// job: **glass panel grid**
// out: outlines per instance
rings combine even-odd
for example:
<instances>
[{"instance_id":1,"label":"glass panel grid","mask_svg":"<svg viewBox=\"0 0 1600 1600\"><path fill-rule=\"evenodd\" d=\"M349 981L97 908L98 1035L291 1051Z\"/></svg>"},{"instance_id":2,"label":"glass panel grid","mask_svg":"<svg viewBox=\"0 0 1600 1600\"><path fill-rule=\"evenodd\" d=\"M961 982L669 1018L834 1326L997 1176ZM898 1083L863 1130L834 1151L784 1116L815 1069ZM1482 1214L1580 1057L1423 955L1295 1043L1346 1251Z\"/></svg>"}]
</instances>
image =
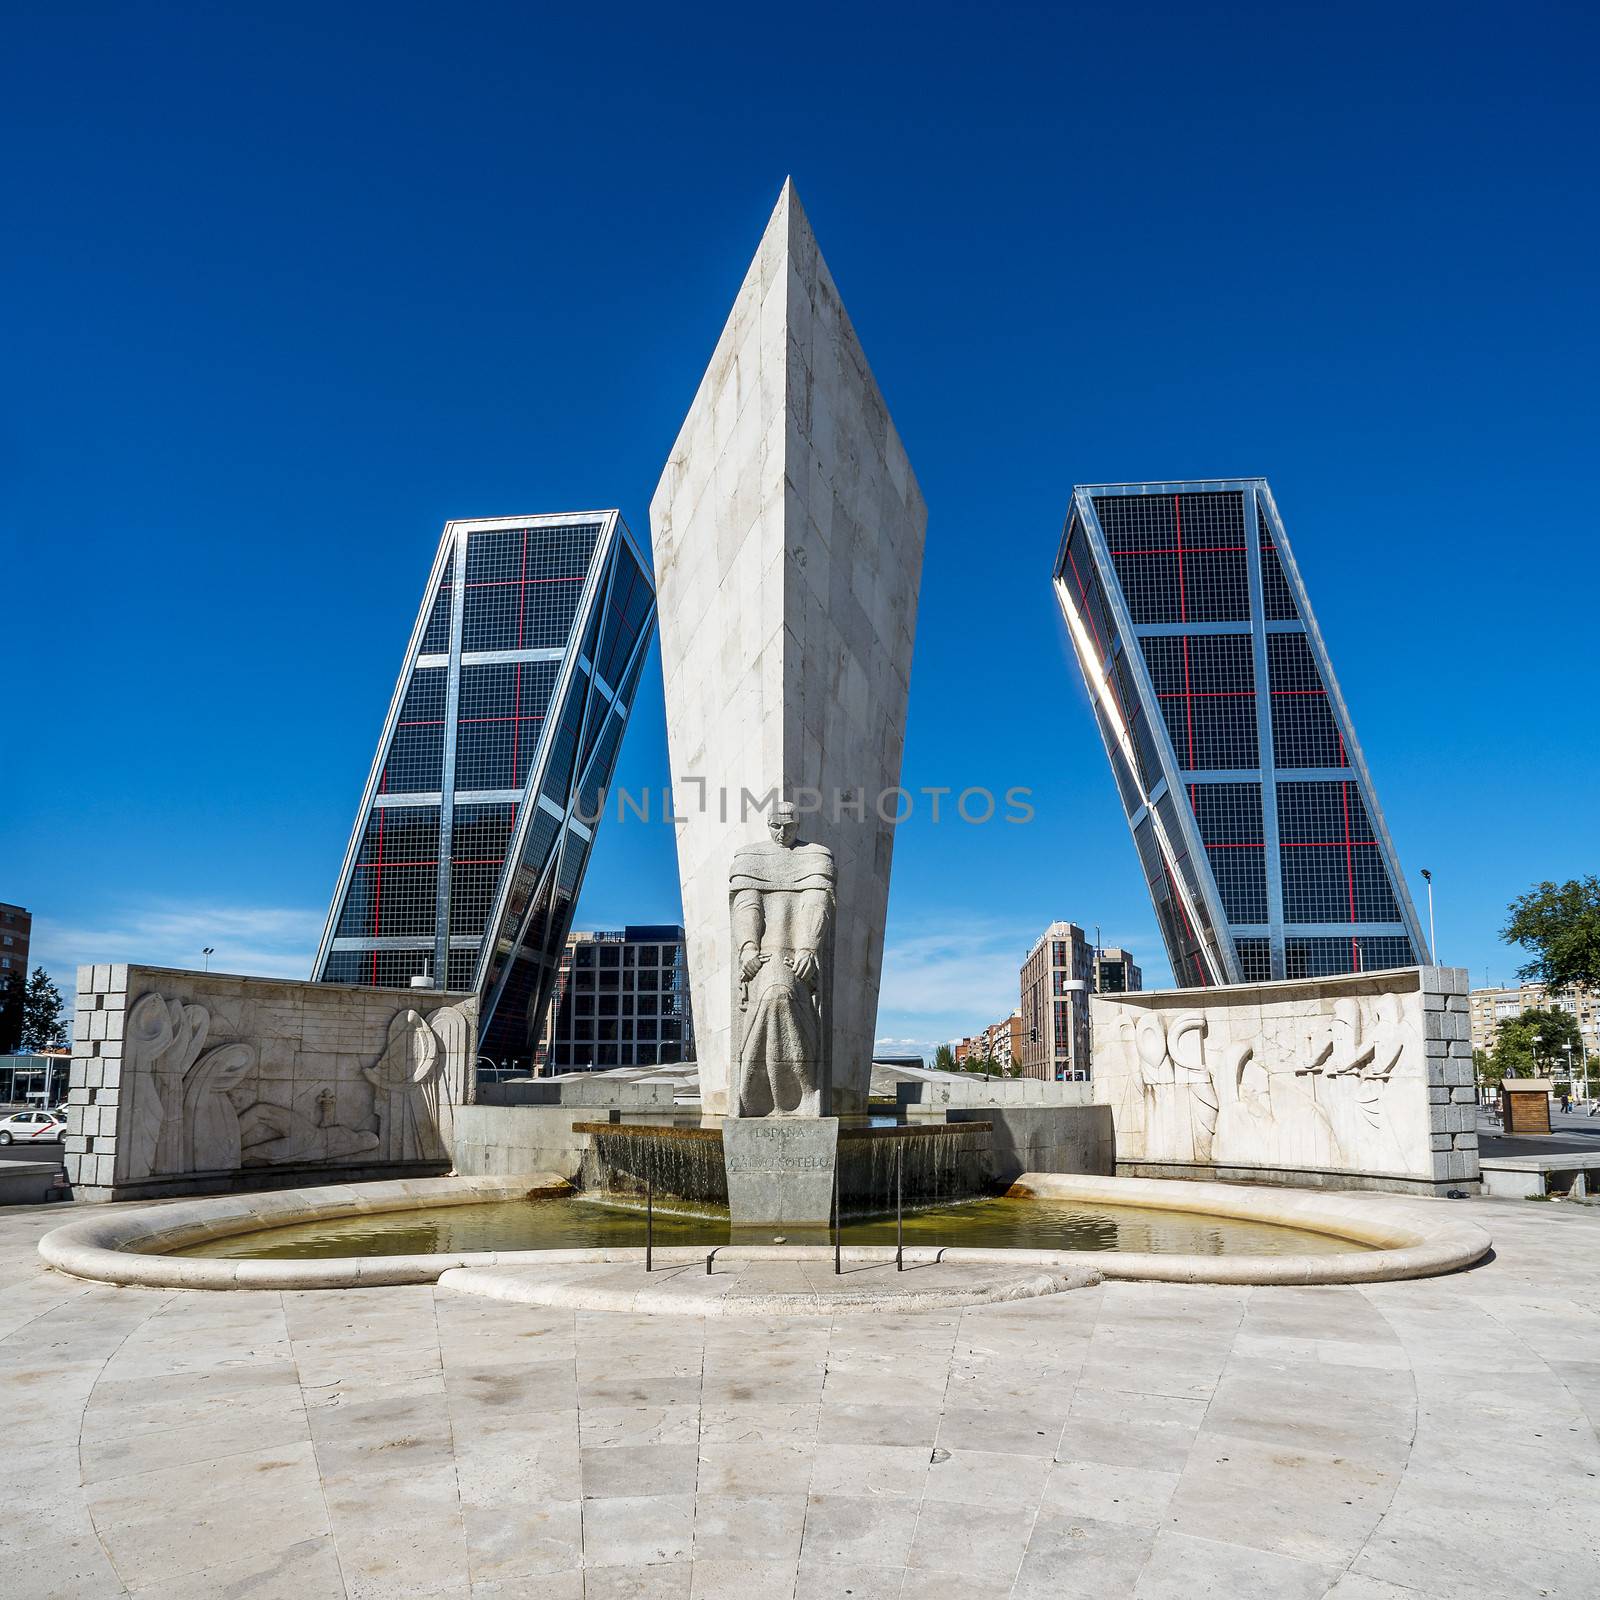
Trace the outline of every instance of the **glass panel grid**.
<instances>
[{"instance_id":1,"label":"glass panel grid","mask_svg":"<svg viewBox=\"0 0 1600 1600\"><path fill-rule=\"evenodd\" d=\"M436 889L440 825L438 807L376 806L369 817L338 927L338 937L431 937L436 927Z\"/></svg>"},{"instance_id":2,"label":"glass panel grid","mask_svg":"<svg viewBox=\"0 0 1600 1600\"><path fill-rule=\"evenodd\" d=\"M508 843L515 820L516 806L509 803L457 805L454 812L450 892L450 934L481 937L492 911Z\"/></svg>"},{"instance_id":3,"label":"glass panel grid","mask_svg":"<svg viewBox=\"0 0 1600 1600\"><path fill-rule=\"evenodd\" d=\"M1341 921L1360 922L1400 922L1399 909L1359 791L1352 781L1280 782L1277 789L1285 920L1290 923Z\"/></svg>"},{"instance_id":4,"label":"glass panel grid","mask_svg":"<svg viewBox=\"0 0 1600 1600\"><path fill-rule=\"evenodd\" d=\"M535 751L559 670L558 661L464 665L461 670L457 728L455 792L522 788Z\"/></svg>"},{"instance_id":5,"label":"glass panel grid","mask_svg":"<svg viewBox=\"0 0 1600 1600\"><path fill-rule=\"evenodd\" d=\"M448 651L450 643L451 599L455 559L453 550L446 562L425 627L420 649L422 654L440 654Z\"/></svg>"},{"instance_id":6,"label":"glass panel grid","mask_svg":"<svg viewBox=\"0 0 1600 1600\"><path fill-rule=\"evenodd\" d=\"M1095 507L1132 619L1136 624L1193 621L1249 621L1251 610L1242 492L1228 491L1164 495L1104 496L1095 498Z\"/></svg>"},{"instance_id":7,"label":"glass panel grid","mask_svg":"<svg viewBox=\"0 0 1600 1600\"><path fill-rule=\"evenodd\" d=\"M1241 981L1245 983L1270 981L1272 977L1270 940L1263 938L1245 938L1234 941L1239 964Z\"/></svg>"},{"instance_id":8,"label":"glass panel grid","mask_svg":"<svg viewBox=\"0 0 1600 1600\"><path fill-rule=\"evenodd\" d=\"M1267 620L1286 621L1300 620L1293 596L1287 581L1265 512L1258 506L1258 530L1260 545L1264 608Z\"/></svg>"},{"instance_id":9,"label":"glass panel grid","mask_svg":"<svg viewBox=\"0 0 1600 1600\"><path fill-rule=\"evenodd\" d=\"M472 532L467 542L463 651L559 647L565 644L600 530L598 522Z\"/></svg>"},{"instance_id":10,"label":"glass panel grid","mask_svg":"<svg viewBox=\"0 0 1600 1600\"><path fill-rule=\"evenodd\" d=\"M1255 702L1254 663L1251 634L1145 636L1140 643L1181 768L1188 770L1253 768L1259 763L1259 747Z\"/></svg>"},{"instance_id":11,"label":"glass panel grid","mask_svg":"<svg viewBox=\"0 0 1600 1600\"><path fill-rule=\"evenodd\" d=\"M397 720L380 783L380 793L438 793L441 789L448 670L444 667L417 669L413 674Z\"/></svg>"},{"instance_id":12,"label":"glass panel grid","mask_svg":"<svg viewBox=\"0 0 1600 1600\"><path fill-rule=\"evenodd\" d=\"M1291 937L1286 940L1286 977L1293 978L1331 976L1357 971L1377 971L1415 964L1415 957L1409 937L1393 936L1327 937Z\"/></svg>"},{"instance_id":13,"label":"glass panel grid","mask_svg":"<svg viewBox=\"0 0 1600 1600\"><path fill-rule=\"evenodd\" d=\"M1271 701L1274 760L1279 768L1344 767L1348 765L1346 747L1336 721L1307 636L1301 633L1275 633L1266 635Z\"/></svg>"},{"instance_id":14,"label":"glass panel grid","mask_svg":"<svg viewBox=\"0 0 1600 1600\"><path fill-rule=\"evenodd\" d=\"M1267 879L1260 785L1251 783L1191 784L1188 791L1227 919L1234 923L1265 923L1268 919Z\"/></svg>"},{"instance_id":15,"label":"glass panel grid","mask_svg":"<svg viewBox=\"0 0 1600 1600\"><path fill-rule=\"evenodd\" d=\"M433 950L429 948L413 950L348 950L331 952L321 981L383 987L407 987L412 977L431 976Z\"/></svg>"}]
</instances>

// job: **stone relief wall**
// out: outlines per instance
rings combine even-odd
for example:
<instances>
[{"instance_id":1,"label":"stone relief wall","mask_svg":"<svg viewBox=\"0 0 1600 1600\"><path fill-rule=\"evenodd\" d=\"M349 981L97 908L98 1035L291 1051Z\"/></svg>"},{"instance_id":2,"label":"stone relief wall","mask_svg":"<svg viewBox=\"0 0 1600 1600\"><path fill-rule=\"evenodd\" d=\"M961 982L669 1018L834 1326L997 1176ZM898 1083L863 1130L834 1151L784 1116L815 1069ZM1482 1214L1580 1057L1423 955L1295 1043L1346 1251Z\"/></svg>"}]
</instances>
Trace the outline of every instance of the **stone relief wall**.
<instances>
[{"instance_id":1,"label":"stone relief wall","mask_svg":"<svg viewBox=\"0 0 1600 1600\"><path fill-rule=\"evenodd\" d=\"M80 968L67 1115L66 1162L74 1188L92 1198L175 1191L267 1168L373 1169L450 1163L453 1108L470 1098L476 1035L476 997L409 990L366 989L123 966Z\"/></svg>"},{"instance_id":2,"label":"stone relief wall","mask_svg":"<svg viewBox=\"0 0 1600 1600\"><path fill-rule=\"evenodd\" d=\"M1462 969L1414 968L1374 974L1230 988L1097 997L1092 1001L1094 1097L1112 1108L1119 1163L1169 1163L1210 1168L1259 1168L1391 1177L1432 1184L1477 1178L1476 1107L1472 1078L1465 973Z\"/></svg>"}]
</instances>

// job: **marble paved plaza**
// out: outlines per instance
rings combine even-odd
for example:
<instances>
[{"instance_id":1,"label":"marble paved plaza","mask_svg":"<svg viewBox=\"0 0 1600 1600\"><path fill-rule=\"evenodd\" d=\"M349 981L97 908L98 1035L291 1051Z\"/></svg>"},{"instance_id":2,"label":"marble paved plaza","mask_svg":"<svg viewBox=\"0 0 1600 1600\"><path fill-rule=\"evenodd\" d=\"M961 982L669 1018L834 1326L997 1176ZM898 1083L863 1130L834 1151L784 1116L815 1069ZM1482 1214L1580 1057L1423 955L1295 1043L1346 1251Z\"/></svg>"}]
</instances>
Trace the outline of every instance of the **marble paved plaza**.
<instances>
[{"instance_id":1,"label":"marble paved plaza","mask_svg":"<svg viewBox=\"0 0 1600 1600\"><path fill-rule=\"evenodd\" d=\"M159 1291L91 1285L42 1270L32 1246L70 1207L0 1211L0 1392L6 1400L0 1474L0 1591L16 1600L134 1595L176 1600L709 1597L879 1600L891 1596L1312 1600L1488 1600L1589 1595L1600 1589L1600 1210L1519 1202L1457 1203L1495 1236L1495 1258L1453 1278L1349 1288L1230 1288L1109 1283L1040 1299L948 1311L781 1321L655 1317L499 1303L426 1287L291 1293Z\"/></svg>"}]
</instances>

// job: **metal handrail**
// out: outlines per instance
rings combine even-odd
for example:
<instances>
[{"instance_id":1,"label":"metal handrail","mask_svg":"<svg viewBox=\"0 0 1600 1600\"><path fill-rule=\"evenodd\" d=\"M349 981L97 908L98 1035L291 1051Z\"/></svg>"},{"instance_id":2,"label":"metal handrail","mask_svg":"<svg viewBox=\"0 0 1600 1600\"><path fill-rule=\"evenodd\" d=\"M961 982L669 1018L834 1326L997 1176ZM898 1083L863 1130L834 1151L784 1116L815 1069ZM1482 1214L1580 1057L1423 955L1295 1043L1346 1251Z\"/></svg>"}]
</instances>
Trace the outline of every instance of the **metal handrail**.
<instances>
[{"instance_id":1,"label":"metal handrail","mask_svg":"<svg viewBox=\"0 0 1600 1600\"><path fill-rule=\"evenodd\" d=\"M903 1144L897 1144L896 1149L896 1272L903 1271L903 1188L902 1181L903 1159Z\"/></svg>"},{"instance_id":2,"label":"metal handrail","mask_svg":"<svg viewBox=\"0 0 1600 1600\"><path fill-rule=\"evenodd\" d=\"M841 1259L840 1238L841 1226L840 1181L839 1163L836 1155L834 1173L832 1215L834 1252L834 1270L836 1275L841 1274Z\"/></svg>"}]
</instances>

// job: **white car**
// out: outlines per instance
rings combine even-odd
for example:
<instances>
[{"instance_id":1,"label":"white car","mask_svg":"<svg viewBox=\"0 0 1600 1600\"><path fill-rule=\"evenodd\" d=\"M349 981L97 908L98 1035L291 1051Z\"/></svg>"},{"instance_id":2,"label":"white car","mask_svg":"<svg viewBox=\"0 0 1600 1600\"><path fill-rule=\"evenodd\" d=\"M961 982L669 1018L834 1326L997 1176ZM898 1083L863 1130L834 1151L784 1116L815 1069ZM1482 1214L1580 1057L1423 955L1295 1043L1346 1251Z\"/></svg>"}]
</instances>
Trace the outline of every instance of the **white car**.
<instances>
[{"instance_id":1,"label":"white car","mask_svg":"<svg viewBox=\"0 0 1600 1600\"><path fill-rule=\"evenodd\" d=\"M0 1147L18 1143L58 1142L64 1135L66 1124L65 1118L53 1112L38 1110L25 1110L0 1119Z\"/></svg>"}]
</instances>

